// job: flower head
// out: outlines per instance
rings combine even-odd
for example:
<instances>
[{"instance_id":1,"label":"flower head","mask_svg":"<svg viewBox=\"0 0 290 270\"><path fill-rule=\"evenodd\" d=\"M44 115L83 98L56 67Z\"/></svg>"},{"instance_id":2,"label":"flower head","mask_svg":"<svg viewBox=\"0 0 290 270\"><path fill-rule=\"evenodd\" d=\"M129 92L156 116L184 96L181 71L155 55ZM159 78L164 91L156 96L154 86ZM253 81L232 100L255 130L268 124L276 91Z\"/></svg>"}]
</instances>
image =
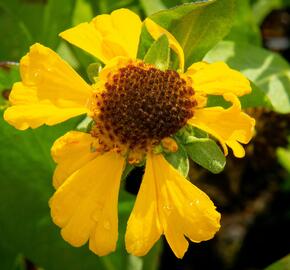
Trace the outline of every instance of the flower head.
<instances>
[{"instance_id":1,"label":"flower head","mask_svg":"<svg viewBox=\"0 0 290 270\"><path fill-rule=\"evenodd\" d=\"M105 64L93 85L88 84L63 60L53 51L39 44L34 44L27 55L22 58L20 68L22 81L15 84L10 95L11 107L6 110L4 117L7 122L19 129L36 128L44 124L53 125L78 115L87 114L92 118L93 123L89 133L74 131L69 132L55 142L51 151L57 166L52 180L56 191L50 201L51 214L54 222L60 227L63 238L74 246L80 246L89 241L89 248L98 255L105 255L115 250L118 236L118 219L117 212L118 194L121 178L126 162L136 164L146 160L145 174L135 204L128 222L126 236L126 249L134 255L145 255L163 233L177 257L181 258L187 249L189 240L199 242L212 238L219 228L220 215L207 195L189 182L164 158L163 154L153 150L159 145L172 152L176 151L178 147L172 136L186 125L191 125L207 132L217 139L227 155L229 146L236 157L243 157L245 153L241 143L248 143L253 134L254 120L241 111L241 107L238 97L251 92L249 81L240 73L231 69L224 63L219 62L211 64L203 62L193 63L184 74L184 55L181 47L175 38L167 31L149 19L145 20L144 25L155 40L165 35L172 50L179 56L179 70L161 69L154 65L137 59L137 55L142 23L137 15L127 9L119 9L108 15L97 16L89 23L83 23L60 34L62 38L92 54ZM206 107L208 95L220 95L232 104L229 108L215 107Z\"/></svg>"}]
</instances>

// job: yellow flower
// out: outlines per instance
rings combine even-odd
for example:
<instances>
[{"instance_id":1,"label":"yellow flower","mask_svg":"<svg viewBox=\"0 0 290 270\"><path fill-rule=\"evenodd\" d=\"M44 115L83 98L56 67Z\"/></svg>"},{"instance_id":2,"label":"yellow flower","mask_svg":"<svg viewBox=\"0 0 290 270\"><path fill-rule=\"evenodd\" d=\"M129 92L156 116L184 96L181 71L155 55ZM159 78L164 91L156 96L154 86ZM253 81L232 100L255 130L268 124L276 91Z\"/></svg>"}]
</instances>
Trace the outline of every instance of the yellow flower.
<instances>
[{"instance_id":1,"label":"yellow flower","mask_svg":"<svg viewBox=\"0 0 290 270\"><path fill-rule=\"evenodd\" d=\"M10 95L11 107L6 110L4 117L7 122L19 129L36 128L44 124L53 125L78 115L87 114L94 120L90 134L74 131L69 132L55 142L51 151L57 166L52 180L56 191L50 201L51 214L54 222L60 227L63 238L74 246L82 246L89 240L89 248L98 255L105 255L115 250L118 233L117 203L122 172L127 161L133 164L146 159L145 174L132 212L128 222L125 240L128 252L140 256L145 255L163 233L175 254L180 259L188 248L188 240L195 242L211 239L219 228L220 215L207 195L193 185L168 163L162 154L155 154L154 147L160 144L173 152L177 150L177 145L171 136L188 123L209 133L219 141L227 155L229 146L236 157L243 157L245 153L241 143L248 143L253 135L254 120L241 111L241 106L238 97L251 92L249 81L240 73L231 69L224 63L195 63L183 74L184 56L181 46L170 33L149 19L142 23L137 15L127 9L119 9L108 15L97 16L89 23L83 23L60 34L62 38L92 54L106 65L100 73L95 84L89 85L63 60L53 51L39 44L34 44L27 55L22 58L20 68L22 81L15 84ZM159 70L154 66L137 59L137 53L141 28L144 23L154 40L165 34L169 41L170 47L179 57L179 71ZM229 108L215 107L206 108L207 95L221 95L232 104Z\"/></svg>"}]
</instances>

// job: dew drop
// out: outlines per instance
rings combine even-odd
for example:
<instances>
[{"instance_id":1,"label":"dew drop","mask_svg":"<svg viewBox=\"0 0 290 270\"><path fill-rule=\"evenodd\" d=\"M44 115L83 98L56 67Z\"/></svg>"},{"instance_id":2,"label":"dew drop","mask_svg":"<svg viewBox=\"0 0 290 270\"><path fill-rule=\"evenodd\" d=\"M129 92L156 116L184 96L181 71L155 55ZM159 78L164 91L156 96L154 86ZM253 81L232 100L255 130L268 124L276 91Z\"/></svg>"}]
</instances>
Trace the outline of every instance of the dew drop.
<instances>
[{"instance_id":1,"label":"dew drop","mask_svg":"<svg viewBox=\"0 0 290 270\"><path fill-rule=\"evenodd\" d=\"M103 206L101 204L97 204L97 205L91 216L91 217L95 222L99 222L100 220L100 219L102 212Z\"/></svg>"},{"instance_id":2,"label":"dew drop","mask_svg":"<svg viewBox=\"0 0 290 270\"><path fill-rule=\"evenodd\" d=\"M170 205L165 205L164 204L163 209L167 215L170 215L173 209L174 208Z\"/></svg>"},{"instance_id":3,"label":"dew drop","mask_svg":"<svg viewBox=\"0 0 290 270\"><path fill-rule=\"evenodd\" d=\"M196 201L192 201L188 204L191 206L195 205L199 205L200 201L198 200L194 200Z\"/></svg>"},{"instance_id":4,"label":"dew drop","mask_svg":"<svg viewBox=\"0 0 290 270\"><path fill-rule=\"evenodd\" d=\"M198 229L197 233L200 234L202 234L204 231L202 229Z\"/></svg>"},{"instance_id":5,"label":"dew drop","mask_svg":"<svg viewBox=\"0 0 290 270\"><path fill-rule=\"evenodd\" d=\"M106 230L110 230L111 229L111 225L110 221L106 220L105 222L104 220L104 224L103 222L104 227Z\"/></svg>"}]
</instances>

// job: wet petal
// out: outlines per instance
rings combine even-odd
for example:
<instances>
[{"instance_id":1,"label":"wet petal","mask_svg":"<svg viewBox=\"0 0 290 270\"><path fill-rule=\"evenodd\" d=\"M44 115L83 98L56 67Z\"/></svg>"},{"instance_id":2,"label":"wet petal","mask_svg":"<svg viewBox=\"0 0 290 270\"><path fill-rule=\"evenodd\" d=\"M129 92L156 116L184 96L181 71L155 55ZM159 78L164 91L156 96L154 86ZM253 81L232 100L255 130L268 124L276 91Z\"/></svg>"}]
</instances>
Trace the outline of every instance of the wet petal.
<instances>
[{"instance_id":1,"label":"wet petal","mask_svg":"<svg viewBox=\"0 0 290 270\"><path fill-rule=\"evenodd\" d=\"M53 184L56 189L73 173L89 162L100 154L98 147L99 147L98 140L89 134L82 132L74 131L70 131L55 141L51 149L51 153L54 160L57 164L54 174L53 179Z\"/></svg>"},{"instance_id":2,"label":"wet petal","mask_svg":"<svg viewBox=\"0 0 290 270\"><path fill-rule=\"evenodd\" d=\"M160 36L165 34L167 37L169 41L170 47L178 56L179 60L179 65L182 72L184 69L184 53L182 48L179 43L173 35L165 29L159 25L157 24L152 20L148 18L144 21L144 22L148 31L156 41Z\"/></svg>"},{"instance_id":3,"label":"wet petal","mask_svg":"<svg viewBox=\"0 0 290 270\"><path fill-rule=\"evenodd\" d=\"M135 59L137 55L137 53L142 24L140 18L133 12L127 9L119 9L114 11L110 14L100 15L96 17L89 23L83 23L76 26L61 33L60 36L69 42L93 55L105 63L117 56L123 56Z\"/></svg>"},{"instance_id":4,"label":"wet petal","mask_svg":"<svg viewBox=\"0 0 290 270\"><path fill-rule=\"evenodd\" d=\"M254 130L255 120L243 112L241 111L241 107L240 103L238 99L235 95L231 94L227 94L223 97L232 103L231 107L227 109L220 107L213 107L198 109L196 109L194 113L194 117L189 120L188 123L201 129L207 132L212 135L219 140L224 150L225 154L228 154L227 145L232 149L235 156L238 157L242 157L246 154L244 150L240 143L247 144L253 136Z\"/></svg>"},{"instance_id":5,"label":"wet petal","mask_svg":"<svg viewBox=\"0 0 290 270\"><path fill-rule=\"evenodd\" d=\"M158 206L157 202L158 198L156 191L155 181L154 174L150 160L146 164L146 168L145 172L138 194L135 204L128 221L126 233L125 237L126 247L127 251L137 256L145 256L162 234L162 228L159 219Z\"/></svg>"},{"instance_id":6,"label":"wet petal","mask_svg":"<svg viewBox=\"0 0 290 270\"><path fill-rule=\"evenodd\" d=\"M78 115L86 113L88 109L82 108L60 108L51 104L48 100L47 102L32 103L28 103L24 105L20 104L9 107L4 113L4 119L11 125L20 130L24 130L30 127L32 128L36 128L44 124L50 125L54 125L60 123ZM21 96L25 93L27 88L22 83L14 84L13 91L15 93L21 90ZM26 98L29 99L29 97Z\"/></svg>"},{"instance_id":7,"label":"wet petal","mask_svg":"<svg viewBox=\"0 0 290 270\"><path fill-rule=\"evenodd\" d=\"M198 242L205 240L211 239L220 227L219 223L220 215L215 209L213 204L206 194L193 185L168 163L162 155L148 154L147 159L145 173L134 207L129 220L126 235L126 245L128 252L137 255L145 255L163 232L172 250L178 258L182 258L188 247L188 243L185 237L188 237L191 241Z\"/></svg>"},{"instance_id":8,"label":"wet petal","mask_svg":"<svg viewBox=\"0 0 290 270\"><path fill-rule=\"evenodd\" d=\"M72 117L88 112L87 105L92 93L92 88L64 61L53 51L39 44L34 44L30 49L29 53L21 59L20 66L20 70L22 81L14 84L9 100L13 106L6 110L4 117L9 123L19 129L26 129L29 127L36 128L43 124L52 125L62 122Z\"/></svg>"},{"instance_id":9,"label":"wet petal","mask_svg":"<svg viewBox=\"0 0 290 270\"><path fill-rule=\"evenodd\" d=\"M223 62L218 62L210 64L203 62L198 62L190 66L185 74L192 78L193 82L193 87L195 91L199 92L203 92L210 95L222 95L226 93L232 93L238 96L242 96L251 92L251 88L250 83L244 75L237 71L230 68Z\"/></svg>"},{"instance_id":10,"label":"wet petal","mask_svg":"<svg viewBox=\"0 0 290 270\"><path fill-rule=\"evenodd\" d=\"M59 188L50 200L51 213L53 220L58 226L62 228L61 233L65 240L74 246L80 246L86 243L90 238L90 248L99 256L105 255L115 250L118 236L118 223L117 208L118 194L121 176L124 164L124 159L118 154L110 152L99 156L92 160L70 176Z\"/></svg>"}]
</instances>

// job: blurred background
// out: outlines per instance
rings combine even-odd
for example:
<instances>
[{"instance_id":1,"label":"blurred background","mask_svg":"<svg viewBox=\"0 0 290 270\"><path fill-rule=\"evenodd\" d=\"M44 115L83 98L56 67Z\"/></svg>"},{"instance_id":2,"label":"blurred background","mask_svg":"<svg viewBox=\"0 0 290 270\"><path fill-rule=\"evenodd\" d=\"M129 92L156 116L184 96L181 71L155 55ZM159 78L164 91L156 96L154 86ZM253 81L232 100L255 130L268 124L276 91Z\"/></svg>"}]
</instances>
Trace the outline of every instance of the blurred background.
<instances>
[{"instance_id":1,"label":"blurred background","mask_svg":"<svg viewBox=\"0 0 290 270\"><path fill-rule=\"evenodd\" d=\"M270 109L259 105L245 110L257 120L256 134L251 143L246 146L246 158L238 159L228 155L226 169L218 175L212 174L192 162L190 168L190 180L210 196L222 214L222 227L214 239L198 244L191 243L188 251L182 260L176 258L165 241L159 241L149 255L142 259L131 256L125 253L122 234L143 174L143 168L136 168L127 177L124 190L120 196L120 210L121 235L116 253L106 257L99 258L89 252L87 248L75 249L66 244L59 235L59 230L51 223L47 202L52 193L51 180L54 165L49 155L49 149L53 141L67 131L77 126L81 118L74 119L64 124L51 128L43 127L36 131L19 132L10 127L1 119L0 130L0 270L34 270L38 269L55 270L61 269L134 270L223 270L290 270L290 225L290 150L289 146L290 132L290 112L276 107ZM0 0L0 110L5 109L12 84L20 78L17 63L33 43L39 42L55 50L88 80L86 69L95 59L76 48L69 45L58 37L58 33L74 25L86 21L99 14L108 13L120 7L129 8L144 18L158 11L192 1L172 0ZM265 81L275 78L275 84L269 87L275 91L281 89L290 96L290 0L236 0L234 25L223 44L219 44L205 56L205 60L224 60L233 67L243 71L247 75L266 70L264 81L252 79L257 87L262 88ZM228 44L235 44L235 49L231 55L228 48ZM276 93L275 98L279 101L284 98Z\"/></svg>"}]
</instances>

